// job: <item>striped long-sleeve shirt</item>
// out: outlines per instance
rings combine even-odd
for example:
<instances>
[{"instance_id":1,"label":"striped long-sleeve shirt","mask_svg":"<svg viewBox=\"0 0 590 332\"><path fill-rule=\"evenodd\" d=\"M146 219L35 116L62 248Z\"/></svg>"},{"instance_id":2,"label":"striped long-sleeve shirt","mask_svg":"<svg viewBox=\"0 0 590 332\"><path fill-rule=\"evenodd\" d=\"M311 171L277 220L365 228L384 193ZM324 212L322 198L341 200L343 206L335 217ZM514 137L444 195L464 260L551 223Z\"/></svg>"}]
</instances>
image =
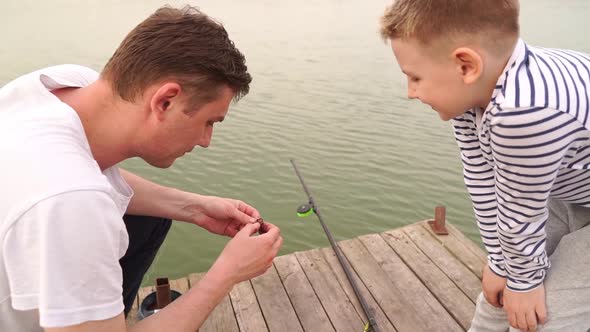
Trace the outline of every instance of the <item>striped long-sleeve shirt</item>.
<instances>
[{"instance_id":1,"label":"striped long-sleeve shirt","mask_svg":"<svg viewBox=\"0 0 590 332\"><path fill-rule=\"evenodd\" d=\"M452 120L456 140L459 146L464 169L464 180L472 201L481 236L488 253L489 266L494 273L507 278L507 287L516 291L525 291L533 289L541 284L550 265L545 249L545 226L548 216L547 202L549 197L590 207L590 56L578 52L532 47L519 40L505 70L498 80L490 102L485 110L473 109Z\"/></svg>"}]
</instances>

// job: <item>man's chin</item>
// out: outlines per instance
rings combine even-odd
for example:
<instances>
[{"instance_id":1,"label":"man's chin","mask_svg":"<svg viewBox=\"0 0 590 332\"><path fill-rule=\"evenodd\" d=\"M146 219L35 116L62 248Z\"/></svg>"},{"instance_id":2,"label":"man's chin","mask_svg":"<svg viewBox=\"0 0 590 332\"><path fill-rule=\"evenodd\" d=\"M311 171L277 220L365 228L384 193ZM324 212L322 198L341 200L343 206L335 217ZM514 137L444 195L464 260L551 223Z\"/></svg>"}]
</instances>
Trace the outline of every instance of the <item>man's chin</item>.
<instances>
[{"instance_id":1,"label":"man's chin","mask_svg":"<svg viewBox=\"0 0 590 332\"><path fill-rule=\"evenodd\" d=\"M144 159L148 164L154 167L165 169L171 167L176 160L176 158L172 159L160 160L146 160Z\"/></svg>"}]
</instances>

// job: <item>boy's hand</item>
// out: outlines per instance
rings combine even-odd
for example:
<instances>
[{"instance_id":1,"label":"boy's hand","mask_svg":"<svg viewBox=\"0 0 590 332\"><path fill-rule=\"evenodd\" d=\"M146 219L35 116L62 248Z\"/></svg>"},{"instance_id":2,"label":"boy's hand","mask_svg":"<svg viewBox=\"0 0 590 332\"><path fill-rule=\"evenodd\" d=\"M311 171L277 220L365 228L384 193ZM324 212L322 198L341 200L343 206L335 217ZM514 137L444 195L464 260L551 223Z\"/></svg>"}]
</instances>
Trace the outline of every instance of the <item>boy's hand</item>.
<instances>
[{"instance_id":1,"label":"boy's hand","mask_svg":"<svg viewBox=\"0 0 590 332\"><path fill-rule=\"evenodd\" d=\"M546 307L544 286L542 285L533 290L526 292L518 292L512 291L507 288L504 291L504 309L507 314L510 325L514 328L519 329L524 332L532 332L537 331L537 327L538 323L543 324L546 322L547 314Z\"/></svg>"},{"instance_id":2,"label":"boy's hand","mask_svg":"<svg viewBox=\"0 0 590 332\"><path fill-rule=\"evenodd\" d=\"M485 299L494 307L501 308L503 305L502 295L506 284L506 279L497 275L491 271L487 264L484 268L482 276L482 288Z\"/></svg>"}]
</instances>

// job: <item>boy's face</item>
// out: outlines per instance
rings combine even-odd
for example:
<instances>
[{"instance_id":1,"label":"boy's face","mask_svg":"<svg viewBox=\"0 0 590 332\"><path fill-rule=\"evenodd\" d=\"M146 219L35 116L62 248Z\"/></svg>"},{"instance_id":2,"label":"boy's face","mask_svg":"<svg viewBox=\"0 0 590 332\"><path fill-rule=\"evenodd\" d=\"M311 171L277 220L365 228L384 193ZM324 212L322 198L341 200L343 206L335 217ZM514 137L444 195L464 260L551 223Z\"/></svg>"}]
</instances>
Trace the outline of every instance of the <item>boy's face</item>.
<instances>
[{"instance_id":1,"label":"boy's face","mask_svg":"<svg viewBox=\"0 0 590 332\"><path fill-rule=\"evenodd\" d=\"M442 47L428 47L411 38L399 39L401 38L391 39L391 44L394 54L403 73L407 76L408 88L408 99L418 99L423 103L428 105L437 112L442 120L446 121L461 115L470 108L468 94L471 92L464 83L461 73L461 69L457 67L452 55L452 51L444 51Z\"/></svg>"}]
</instances>

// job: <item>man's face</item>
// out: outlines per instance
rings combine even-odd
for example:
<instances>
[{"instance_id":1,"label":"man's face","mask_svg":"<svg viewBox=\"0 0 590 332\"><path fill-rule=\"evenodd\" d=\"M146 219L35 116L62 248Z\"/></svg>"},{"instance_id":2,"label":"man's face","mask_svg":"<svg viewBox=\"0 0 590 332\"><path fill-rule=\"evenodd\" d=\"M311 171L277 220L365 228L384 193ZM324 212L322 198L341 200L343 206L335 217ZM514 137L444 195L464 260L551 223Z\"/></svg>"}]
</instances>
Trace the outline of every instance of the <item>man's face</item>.
<instances>
[{"instance_id":1,"label":"man's face","mask_svg":"<svg viewBox=\"0 0 590 332\"><path fill-rule=\"evenodd\" d=\"M418 99L423 103L428 105L437 112L442 120L446 121L461 115L470 108L465 97L468 92L461 78L460 71L455 64L450 51L446 55L443 50L438 50L441 54L435 54L435 47L427 47L412 38L401 39L397 38L390 41L394 54L403 73L407 76L408 86L408 99Z\"/></svg>"},{"instance_id":2,"label":"man's face","mask_svg":"<svg viewBox=\"0 0 590 332\"><path fill-rule=\"evenodd\" d=\"M144 160L153 166L161 168L166 168L171 166L176 159L191 151L197 146L208 147L212 138L214 123L223 121L228 111L231 102L234 96L234 92L229 87L223 86L217 99L201 106L197 109L191 109L187 100L182 103L176 102L170 109L159 125L152 138L149 146L145 151L142 156Z\"/></svg>"}]
</instances>

